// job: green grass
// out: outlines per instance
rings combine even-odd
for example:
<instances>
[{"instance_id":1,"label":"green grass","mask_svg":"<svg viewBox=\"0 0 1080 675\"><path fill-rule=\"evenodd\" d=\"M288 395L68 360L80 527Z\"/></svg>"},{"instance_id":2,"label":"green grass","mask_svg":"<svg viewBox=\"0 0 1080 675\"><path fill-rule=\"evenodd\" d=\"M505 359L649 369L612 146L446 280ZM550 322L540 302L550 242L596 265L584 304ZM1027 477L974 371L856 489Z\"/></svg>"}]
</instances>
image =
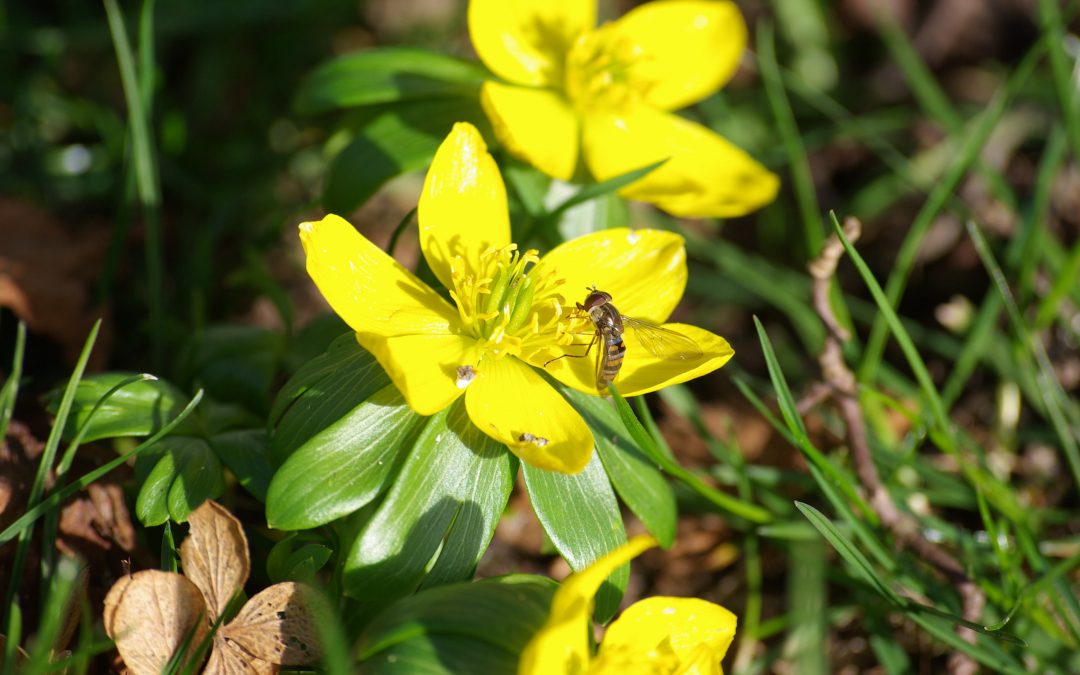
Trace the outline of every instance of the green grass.
<instances>
[{"instance_id":1,"label":"green grass","mask_svg":"<svg viewBox=\"0 0 1080 675\"><path fill-rule=\"evenodd\" d=\"M719 521L715 544L736 553L734 562L700 576L740 620L725 672L747 675L781 669L818 674L879 663L887 674L943 670L948 652L963 653L989 671L1067 673L1080 671L1080 555L1073 530L1080 501L1080 409L1069 369L1079 343L1080 253L1073 214L1061 213L1063 178L1080 157L1080 100L1066 38L1078 4L1039 0L1034 16L1040 34L1019 57L986 56L964 71L926 64L909 32L884 15L873 30L838 24L832 10L801 18L788 7L752 25L753 49L734 85L691 113L764 161L783 180L779 201L747 219L690 223L631 206L629 224L673 229L686 237L689 275L684 319L723 334L736 346L736 358L718 375L612 405L628 436L672 484L686 531ZM180 415L149 438L116 443L112 460L80 477L71 474L83 446L81 431L62 450L60 437L98 332L96 326L67 379L22 515L0 532L0 543L13 542L12 573L5 581L0 633L7 635L3 673L15 672L15 645L29 648L28 672L91 671L111 646L100 631L100 610L81 598L77 568L54 547L64 501L151 447L200 407L199 428L262 431L266 418L220 384L262 382L267 403L302 359L291 353L319 354L324 343L300 344L300 318L310 314L294 229L318 201L338 128L331 118L298 118L283 100L245 96L223 72L264 93L273 81L288 90L338 43L394 41L372 19L371 36L336 32L356 24L356 7L319 9L340 24L332 27L299 4L273 10L246 2L226 10L143 1L137 8L106 0L81 27L19 26L25 15L9 8L4 30L22 49L0 67L31 61L48 86L18 77L18 115L48 91L64 91L60 66L33 61L43 53L63 64L75 44L116 67L113 97L85 91L52 110L96 110L111 183L79 183L58 211L115 214L98 296L120 315L110 368L153 371L197 393ZM831 290L831 307L852 336L843 346L844 364L858 375L857 400L869 450L886 496L912 527L954 557L987 601L976 621L966 620L956 586L884 522L851 454L851 433L832 399L806 400L824 378L817 359L828 334L813 304L807 263L835 231L844 250ZM618 204L614 191L658 164L546 202L548 180L518 162L503 167L523 239L557 245L562 216L592 198ZM210 322L240 323L265 299L277 309L284 337L271 355L225 354L243 363L230 379L189 365ZM0 398L0 430L37 413L35 395L62 375L27 371L42 361L40 338L14 326ZM351 601L336 596L319 629L328 645L327 672L354 670L355 642L370 618ZM414 250L414 217L395 192L364 211L362 227L389 232L389 249L405 258ZM256 571L281 533L266 530L262 505L230 476L222 501L246 516ZM19 147L4 145L1 184L46 205L55 194ZM378 505L308 533L333 551L325 573L334 583L342 556ZM182 527L168 523L161 531L138 526L141 548L174 571ZM76 134L19 131L43 158L94 135L68 119ZM289 23L289 35L255 59L220 36L274 31ZM1007 167L987 160L986 148L1025 115L1038 120L1015 141ZM864 57L894 67L906 88L879 101ZM56 662L51 651L71 603L82 606L72 655ZM463 45L463 18L424 30L433 44ZM980 222L971 182L1008 215L1005 225ZM951 296L962 296L969 315L946 327L934 314ZM806 66L823 55L840 69L839 80L804 78ZM36 608L19 606L15 593L29 576L39 577ZM837 223L850 215L863 219L863 238L851 243ZM97 402L102 409L147 375L131 375ZM993 96L957 95L956 80L970 77ZM30 571L31 540L41 539L40 568ZM249 191L243 177L270 166ZM246 141L223 143L219 130ZM220 188L222 174L241 177Z\"/></svg>"}]
</instances>

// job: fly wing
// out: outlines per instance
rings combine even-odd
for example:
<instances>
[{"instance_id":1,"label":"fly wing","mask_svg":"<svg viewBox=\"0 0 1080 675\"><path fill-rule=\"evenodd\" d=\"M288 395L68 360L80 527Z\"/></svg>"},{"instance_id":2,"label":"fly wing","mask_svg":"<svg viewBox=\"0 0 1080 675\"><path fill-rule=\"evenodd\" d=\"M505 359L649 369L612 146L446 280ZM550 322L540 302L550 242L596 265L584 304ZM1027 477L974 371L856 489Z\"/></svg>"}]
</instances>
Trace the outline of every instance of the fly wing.
<instances>
[{"instance_id":1,"label":"fly wing","mask_svg":"<svg viewBox=\"0 0 1080 675\"><path fill-rule=\"evenodd\" d=\"M654 357L665 359L692 359L700 357L703 353L700 347L689 337L671 330L641 319L624 316L622 318L624 327L628 327L632 329L640 345Z\"/></svg>"}]
</instances>

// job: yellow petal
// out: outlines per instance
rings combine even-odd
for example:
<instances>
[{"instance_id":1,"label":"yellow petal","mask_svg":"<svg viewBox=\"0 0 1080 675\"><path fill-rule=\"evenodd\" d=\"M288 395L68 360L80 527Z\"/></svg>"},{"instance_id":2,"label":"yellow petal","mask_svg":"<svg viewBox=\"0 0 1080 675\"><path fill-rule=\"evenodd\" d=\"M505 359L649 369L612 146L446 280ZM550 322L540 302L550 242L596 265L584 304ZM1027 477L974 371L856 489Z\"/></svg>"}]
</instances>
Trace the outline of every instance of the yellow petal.
<instances>
[{"instance_id":1,"label":"yellow petal","mask_svg":"<svg viewBox=\"0 0 1080 675\"><path fill-rule=\"evenodd\" d=\"M413 410L422 415L431 415L443 409L461 395L469 380L466 369L459 372L458 368L475 367L477 362L476 341L471 337L449 334L419 334L386 338L369 334L357 334L358 342L375 357Z\"/></svg>"},{"instance_id":2,"label":"yellow petal","mask_svg":"<svg viewBox=\"0 0 1080 675\"><path fill-rule=\"evenodd\" d=\"M546 675L552 673L566 674L583 673L588 668L589 656L588 634L594 597L602 584L614 571L647 549L656 546L656 540L647 536L639 536L603 557L584 570L567 578L554 596L548 620L527 645L519 661L518 675Z\"/></svg>"},{"instance_id":3,"label":"yellow petal","mask_svg":"<svg viewBox=\"0 0 1080 675\"><path fill-rule=\"evenodd\" d=\"M642 346L635 329L627 328L623 336L626 349L621 369L613 384L622 396L636 396L699 377L723 366L735 353L725 339L699 327L683 324L670 323L660 326L689 338L698 347L700 354L679 352L677 346L671 349L672 354L662 357L655 356ZM596 344L586 358L561 358L555 362L546 363L562 353L577 355L584 354L588 338L583 336L581 345L562 346L538 352L529 356L529 362L538 367L543 367L549 374L568 386L588 394L598 395L596 384L597 361L600 357L599 348Z\"/></svg>"},{"instance_id":4,"label":"yellow petal","mask_svg":"<svg viewBox=\"0 0 1080 675\"><path fill-rule=\"evenodd\" d=\"M483 139L475 127L467 123L457 123L437 151L425 180L418 206L418 214L420 246L431 269L446 288L453 289L451 267L463 264L468 271L478 269L480 254L491 247L503 247L510 243L510 227L505 187L500 172ZM462 263L454 262L460 256Z\"/></svg>"},{"instance_id":5,"label":"yellow petal","mask_svg":"<svg viewBox=\"0 0 1080 675\"><path fill-rule=\"evenodd\" d=\"M546 174L562 180L569 180L574 174L578 158L579 136L579 121L560 94L547 90L507 85L488 80L481 90L481 102L499 140L510 152L533 165Z\"/></svg>"},{"instance_id":6,"label":"yellow petal","mask_svg":"<svg viewBox=\"0 0 1080 675\"><path fill-rule=\"evenodd\" d=\"M597 180L605 180L661 160L667 160L663 165L620 191L623 196L653 203L673 215L687 217L731 217L745 214L757 209L773 200L779 187L779 179L746 153L707 128L674 115L641 105L623 114L594 114L586 117L583 126L583 150L588 167Z\"/></svg>"},{"instance_id":7,"label":"yellow petal","mask_svg":"<svg viewBox=\"0 0 1080 675\"><path fill-rule=\"evenodd\" d=\"M592 433L579 415L556 390L529 366L513 357L485 359L477 370L477 377L466 389L466 409L474 425L493 438L506 445L523 461L543 469L572 474L582 471L590 459L594 443Z\"/></svg>"},{"instance_id":8,"label":"yellow petal","mask_svg":"<svg viewBox=\"0 0 1080 675\"><path fill-rule=\"evenodd\" d=\"M699 101L722 87L734 73L747 41L746 25L735 3L725 1L671 0L663 2L649 2L639 6L613 23L612 28L624 41L624 48L629 48L636 57L630 71L630 81L645 83L644 100L651 105L666 110L678 109Z\"/></svg>"},{"instance_id":9,"label":"yellow petal","mask_svg":"<svg viewBox=\"0 0 1080 675\"><path fill-rule=\"evenodd\" d=\"M635 603L628 608L608 627L600 647L600 659L607 653L616 651L644 653L671 649L678 658L681 673L720 674L720 663L734 637L737 621L734 614L722 606L695 598L651 597Z\"/></svg>"},{"instance_id":10,"label":"yellow petal","mask_svg":"<svg viewBox=\"0 0 1080 675\"><path fill-rule=\"evenodd\" d=\"M564 297L564 305L571 307L584 300L592 286L611 294L613 304L620 312L657 323L665 321L680 300L685 288L687 275L683 237L663 230L614 228L582 236L561 244L544 256L538 264L538 269L553 271L555 277L566 279L560 289Z\"/></svg>"},{"instance_id":11,"label":"yellow petal","mask_svg":"<svg viewBox=\"0 0 1080 675\"><path fill-rule=\"evenodd\" d=\"M514 83L537 86L561 84L564 56L579 34L592 28L596 20L595 0L470 0L468 11L469 30L474 49L487 67L501 77Z\"/></svg>"},{"instance_id":12,"label":"yellow petal","mask_svg":"<svg viewBox=\"0 0 1080 675\"><path fill-rule=\"evenodd\" d=\"M358 232L341 217L331 214L319 221L301 223L300 236L307 258L307 271L334 311L354 330L360 333L385 337L423 333L448 333L460 324L457 311L433 290Z\"/></svg>"}]
</instances>

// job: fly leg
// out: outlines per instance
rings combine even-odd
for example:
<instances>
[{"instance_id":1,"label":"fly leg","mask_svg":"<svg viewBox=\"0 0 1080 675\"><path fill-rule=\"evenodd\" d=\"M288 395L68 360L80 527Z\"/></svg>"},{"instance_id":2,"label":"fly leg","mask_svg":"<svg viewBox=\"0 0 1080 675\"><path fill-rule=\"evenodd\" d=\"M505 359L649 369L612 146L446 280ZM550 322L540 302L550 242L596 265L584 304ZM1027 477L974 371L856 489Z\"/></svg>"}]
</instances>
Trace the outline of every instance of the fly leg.
<instances>
[{"instance_id":1,"label":"fly leg","mask_svg":"<svg viewBox=\"0 0 1080 675\"><path fill-rule=\"evenodd\" d=\"M597 343L600 334L596 331L593 335L584 354L579 355L569 354L564 354L549 360L544 363L545 368L551 363L564 358L584 358L588 356L593 345Z\"/></svg>"}]
</instances>

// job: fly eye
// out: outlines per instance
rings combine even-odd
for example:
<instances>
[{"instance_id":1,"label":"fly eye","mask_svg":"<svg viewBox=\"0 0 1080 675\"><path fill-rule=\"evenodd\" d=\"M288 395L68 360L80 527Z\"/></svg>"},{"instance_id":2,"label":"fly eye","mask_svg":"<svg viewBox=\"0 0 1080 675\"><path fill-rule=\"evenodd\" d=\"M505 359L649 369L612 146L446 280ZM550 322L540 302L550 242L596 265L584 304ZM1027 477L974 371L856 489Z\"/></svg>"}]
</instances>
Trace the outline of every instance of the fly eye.
<instances>
[{"instance_id":1,"label":"fly eye","mask_svg":"<svg viewBox=\"0 0 1080 675\"><path fill-rule=\"evenodd\" d=\"M611 296L605 292L594 290L585 298L584 305L585 309L590 310L605 304L611 300Z\"/></svg>"}]
</instances>

